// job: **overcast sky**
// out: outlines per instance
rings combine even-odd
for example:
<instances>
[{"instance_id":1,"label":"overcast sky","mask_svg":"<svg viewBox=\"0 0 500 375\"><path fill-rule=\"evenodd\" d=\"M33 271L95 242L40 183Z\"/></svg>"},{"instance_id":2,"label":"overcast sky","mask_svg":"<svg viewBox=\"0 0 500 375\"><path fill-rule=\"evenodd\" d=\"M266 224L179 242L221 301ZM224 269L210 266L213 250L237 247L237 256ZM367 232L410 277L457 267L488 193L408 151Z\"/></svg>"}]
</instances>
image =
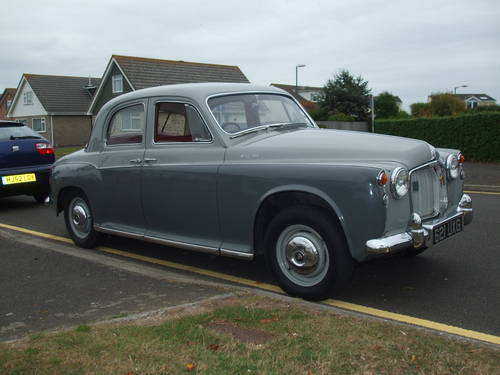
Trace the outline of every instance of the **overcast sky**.
<instances>
[{"instance_id":1,"label":"overcast sky","mask_svg":"<svg viewBox=\"0 0 500 375\"><path fill-rule=\"evenodd\" d=\"M295 84L295 65L306 64L299 71L299 85L321 86L342 68L367 80L375 95L386 90L401 98L406 108L412 103L426 100L427 95L433 92L453 91L454 86L469 85L461 93L487 93L500 102L500 0L420 0L416 1L366 0L295 1L287 0L219 1L170 0L158 1L101 0L97 1L6 1L2 0L0 23L0 89L17 86L23 73L101 77L112 54L233 65L237 65L252 83L265 84L276 83Z\"/></svg>"}]
</instances>

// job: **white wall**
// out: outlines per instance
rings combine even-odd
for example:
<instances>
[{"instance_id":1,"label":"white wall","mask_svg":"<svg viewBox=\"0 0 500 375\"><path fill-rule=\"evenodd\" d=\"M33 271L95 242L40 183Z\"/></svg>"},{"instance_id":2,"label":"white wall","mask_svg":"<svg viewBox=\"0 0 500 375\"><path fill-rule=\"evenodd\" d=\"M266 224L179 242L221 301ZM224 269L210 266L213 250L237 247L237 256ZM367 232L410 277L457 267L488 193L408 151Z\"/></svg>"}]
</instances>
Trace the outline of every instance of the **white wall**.
<instances>
[{"instance_id":1,"label":"white wall","mask_svg":"<svg viewBox=\"0 0 500 375\"><path fill-rule=\"evenodd\" d=\"M10 112L10 117L20 118L26 116L36 116L47 115L47 111L46 111L29 84L24 78L23 80L20 91L12 108ZM33 94L33 104L25 105L24 102L24 93L32 90Z\"/></svg>"}]
</instances>

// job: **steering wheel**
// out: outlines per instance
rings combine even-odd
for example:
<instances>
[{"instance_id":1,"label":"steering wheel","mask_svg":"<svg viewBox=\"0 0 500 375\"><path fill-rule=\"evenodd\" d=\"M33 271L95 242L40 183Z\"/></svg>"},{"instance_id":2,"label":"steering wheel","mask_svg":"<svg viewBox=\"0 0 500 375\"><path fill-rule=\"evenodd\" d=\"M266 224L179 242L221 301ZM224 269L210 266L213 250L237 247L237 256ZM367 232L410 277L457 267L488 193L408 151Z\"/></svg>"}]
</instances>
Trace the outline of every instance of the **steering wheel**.
<instances>
[{"instance_id":1,"label":"steering wheel","mask_svg":"<svg viewBox=\"0 0 500 375\"><path fill-rule=\"evenodd\" d=\"M228 132L229 133L235 133L242 130L244 129L240 126L240 124L233 122L226 122L221 125L224 131Z\"/></svg>"}]
</instances>

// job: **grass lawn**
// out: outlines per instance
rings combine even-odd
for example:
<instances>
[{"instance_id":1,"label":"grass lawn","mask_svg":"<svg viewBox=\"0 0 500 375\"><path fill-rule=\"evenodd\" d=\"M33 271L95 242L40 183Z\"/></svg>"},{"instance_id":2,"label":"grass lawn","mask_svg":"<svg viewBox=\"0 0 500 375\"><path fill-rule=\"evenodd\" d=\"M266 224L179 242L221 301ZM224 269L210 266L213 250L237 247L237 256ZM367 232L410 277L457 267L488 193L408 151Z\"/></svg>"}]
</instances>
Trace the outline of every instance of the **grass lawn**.
<instances>
[{"instance_id":1,"label":"grass lawn","mask_svg":"<svg viewBox=\"0 0 500 375\"><path fill-rule=\"evenodd\" d=\"M340 315L327 311L307 307L300 303L289 303L248 294L237 297L209 302L193 308L168 312L163 315L140 320L94 325L84 325L69 331L37 334L24 340L8 344L0 344L0 374L181 374L188 373L211 374L302 374L306 375L327 374L500 374L500 349L453 339L399 325Z\"/></svg>"},{"instance_id":2,"label":"grass lawn","mask_svg":"<svg viewBox=\"0 0 500 375\"><path fill-rule=\"evenodd\" d=\"M74 147L67 147L55 148L55 153L56 159L58 159L66 155L79 150L83 148L83 146L78 146Z\"/></svg>"}]
</instances>

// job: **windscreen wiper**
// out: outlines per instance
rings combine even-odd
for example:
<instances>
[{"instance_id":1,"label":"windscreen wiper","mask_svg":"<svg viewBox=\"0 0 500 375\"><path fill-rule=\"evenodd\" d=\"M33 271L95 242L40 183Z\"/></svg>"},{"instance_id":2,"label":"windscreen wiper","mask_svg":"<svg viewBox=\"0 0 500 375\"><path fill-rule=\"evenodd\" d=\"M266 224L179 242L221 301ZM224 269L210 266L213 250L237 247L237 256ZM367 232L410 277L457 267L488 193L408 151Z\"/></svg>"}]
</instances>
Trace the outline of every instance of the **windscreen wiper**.
<instances>
[{"instance_id":1,"label":"windscreen wiper","mask_svg":"<svg viewBox=\"0 0 500 375\"><path fill-rule=\"evenodd\" d=\"M43 139L40 137L31 135L25 136L12 136L11 134L10 139L11 140L28 139Z\"/></svg>"},{"instance_id":2,"label":"windscreen wiper","mask_svg":"<svg viewBox=\"0 0 500 375\"><path fill-rule=\"evenodd\" d=\"M263 125L244 130L233 135L229 138L234 138L255 132L272 129L286 129L302 127L306 127L310 126L306 123L297 122L299 123L278 123Z\"/></svg>"}]
</instances>

